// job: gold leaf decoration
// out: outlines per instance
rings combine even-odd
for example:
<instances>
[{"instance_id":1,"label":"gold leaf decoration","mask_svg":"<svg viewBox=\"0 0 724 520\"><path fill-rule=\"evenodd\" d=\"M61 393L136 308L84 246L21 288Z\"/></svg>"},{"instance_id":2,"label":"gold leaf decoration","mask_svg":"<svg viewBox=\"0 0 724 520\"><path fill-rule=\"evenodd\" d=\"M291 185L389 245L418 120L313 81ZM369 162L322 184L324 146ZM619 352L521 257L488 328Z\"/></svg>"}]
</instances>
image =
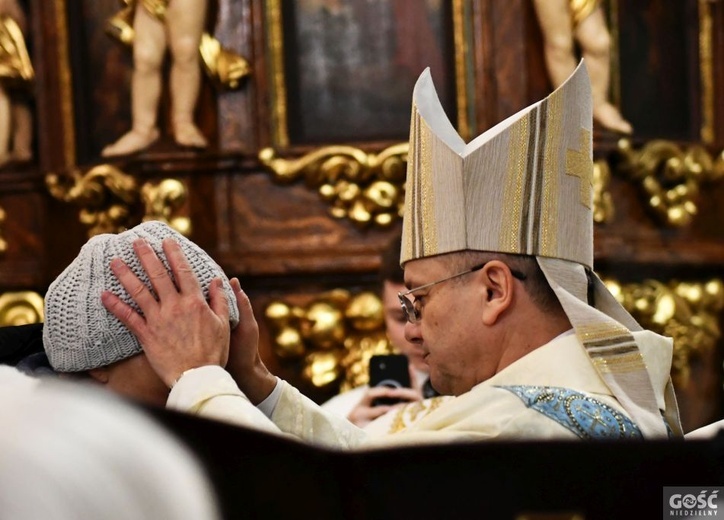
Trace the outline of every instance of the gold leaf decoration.
<instances>
[{"instance_id":1,"label":"gold leaf decoration","mask_svg":"<svg viewBox=\"0 0 724 520\"><path fill-rule=\"evenodd\" d=\"M342 391L367 383L367 368L369 359L373 354L391 353L393 349L386 337L382 302L376 294L366 290L354 295L343 289L336 289L322 294L303 306L294 305L281 301L273 301L265 308L265 317L272 333L274 353L282 360L303 359L302 377L313 385L321 388L340 381Z\"/></svg>"},{"instance_id":2,"label":"gold leaf decoration","mask_svg":"<svg viewBox=\"0 0 724 520\"><path fill-rule=\"evenodd\" d=\"M93 167L85 173L75 169L68 175L47 174L45 180L48 188L52 196L59 200L75 204L81 207L79 218L80 222L89 228L88 233L89 237L104 233L116 233L130 226L131 207L138 199L138 189L134 178L112 165L102 164Z\"/></svg>"},{"instance_id":3,"label":"gold leaf decoration","mask_svg":"<svg viewBox=\"0 0 724 520\"><path fill-rule=\"evenodd\" d=\"M634 150L629 139L621 139L618 143L617 153L621 160L618 170L631 179L638 182L651 209L668 226L679 227L688 225L697 213L696 203L702 184L721 180L724 176L724 152L715 160L703 146L691 145L684 149L672 142L664 140L654 140L647 143L639 150Z\"/></svg>"},{"instance_id":4,"label":"gold leaf decoration","mask_svg":"<svg viewBox=\"0 0 724 520\"><path fill-rule=\"evenodd\" d=\"M347 218L360 227L375 225L382 227L388 226L400 217L404 203L404 188L408 143L402 143L387 148L377 154L364 152L360 149L343 145L330 146L313 151L297 159L280 159L272 148L264 148L259 154L260 161L273 175L277 182L290 183L302 178L308 187L317 190L321 197L331 205L330 214L336 218Z\"/></svg>"},{"instance_id":5,"label":"gold leaf decoration","mask_svg":"<svg viewBox=\"0 0 724 520\"><path fill-rule=\"evenodd\" d=\"M664 283L654 280L647 280L641 283L621 284L613 280L605 280L606 285L620 303L645 327L665 336L673 337L674 343L672 375L677 386L686 387L690 379L690 361L692 357L712 349L720 338L719 315L724 307L724 283L719 279L712 279L705 282L682 282L674 280Z\"/></svg>"},{"instance_id":6,"label":"gold leaf decoration","mask_svg":"<svg viewBox=\"0 0 724 520\"><path fill-rule=\"evenodd\" d=\"M44 321L44 298L37 293L30 291L24 291L20 292L10 292L0 295L0 326L13 326L40 323Z\"/></svg>"}]
</instances>

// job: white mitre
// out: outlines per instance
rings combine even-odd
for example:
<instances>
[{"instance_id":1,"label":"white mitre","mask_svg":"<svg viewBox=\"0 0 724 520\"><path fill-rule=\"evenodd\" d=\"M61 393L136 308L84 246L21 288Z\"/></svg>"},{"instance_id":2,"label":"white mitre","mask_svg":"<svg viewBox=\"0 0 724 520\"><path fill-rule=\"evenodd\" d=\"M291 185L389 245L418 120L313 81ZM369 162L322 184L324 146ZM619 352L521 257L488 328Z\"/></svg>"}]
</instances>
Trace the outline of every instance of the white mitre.
<instances>
[{"instance_id":1,"label":"white mitre","mask_svg":"<svg viewBox=\"0 0 724 520\"><path fill-rule=\"evenodd\" d=\"M428 69L422 73L414 88L402 239L401 264L416 259L465 250L534 255L598 372L632 418L654 436L667 436L662 412L675 435L681 435L679 413L668 370L648 370L640 346L631 332L643 337L642 328L618 302L593 271L592 160L592 104L590 80L583 60L568 79L549 96L511 116L466 144L449 121L439 100ZM673 347L671 339L648 332L646 336L646 349L653 343L669 353L669 367ZM592 275L595 307L587 304L587 270Z\"/></svg>"}]
</instances>

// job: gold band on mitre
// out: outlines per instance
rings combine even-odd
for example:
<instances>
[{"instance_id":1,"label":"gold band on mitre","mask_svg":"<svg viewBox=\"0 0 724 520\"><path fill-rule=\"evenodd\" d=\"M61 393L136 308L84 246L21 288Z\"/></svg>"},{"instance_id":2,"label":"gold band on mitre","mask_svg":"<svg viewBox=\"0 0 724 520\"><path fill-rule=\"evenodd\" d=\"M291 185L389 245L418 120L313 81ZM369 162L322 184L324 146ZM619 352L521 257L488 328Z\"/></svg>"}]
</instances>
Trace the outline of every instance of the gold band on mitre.
<instances>
[{"instance_id":1,"label":"gold band on mitre","mask_svg":"<svg viewBox=\"0 0 724 520\"><path fill-rule=\"evenodd\" d=\"M452 126L440 105L429 71L423 72L414 89L401 262L455 251L478 250L561 258L593 267L592 181L592 107L589 78L582 63L566 82L545 99L521 111L495 126L466 145Z\"/></svg>"},{"instance_id":2,"label":"gold band on mitre","mask_svg":"<svg viewBox=\"0 0 724 520\"><path fill-rule=\"evenodd\" d=\"M674 434L682 434L671 380L664 370L664 380L653 382L634 334L643 330L593 273L592 156L592 103L590 82L585 65L582 61L569 78L546 98L518 112L466 144L449 121L438 99L429 70L423 72L414 88L400 264L451 252L476 251L527 255L535 257L597 371L632 419L651 437L666 437L668 424ZM671 349L670 338L647 336L645 341ZM588 304L588 271L591 275L596 296L595 307Z\"/></svg>"}]
</instances>

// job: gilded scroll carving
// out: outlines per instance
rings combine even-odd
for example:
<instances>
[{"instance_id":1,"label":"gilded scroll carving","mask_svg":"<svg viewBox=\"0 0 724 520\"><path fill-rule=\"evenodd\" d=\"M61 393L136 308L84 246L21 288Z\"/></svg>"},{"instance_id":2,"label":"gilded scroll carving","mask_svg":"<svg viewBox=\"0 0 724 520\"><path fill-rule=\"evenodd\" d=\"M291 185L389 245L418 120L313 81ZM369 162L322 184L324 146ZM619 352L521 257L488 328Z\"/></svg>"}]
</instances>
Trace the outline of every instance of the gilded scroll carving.
<instances>
[{"instance_id":1,"label":"gilded scroll carving","mask_svg":"<svg viewBox=\"0 0 724 520\"><path fill-rule=\"evenodd\" d=\"M371 355L393 352L385 333L382 301L374 293L366 291L353 295L348 290L336 289L319 296L307 304L302 306L274 300L266 307L265 318L272 332L274 353L282 360L303 360L302 377L313 385L320 388L341 380L341 389L345 390L367 383L367 366Z\"/></svg>"},{"instance_id":2,"label":"gilded scroll carving","mask_svg":"<svg viewBox=\"0 0 724 520\"><path fill-rule=\"evenodd\" d=\"M188 235L191 230L191 220L186 216L178 215L187 198L187 191L183 183L174 179L165 179L158 182L148 182L139 187L134 177L109 164L100 164L84 173L76 169L68 175L47 174L46 184L52 196L59 200L80 206L79 221L89 228L88 233L89 237L102 233L116 233L133 226L142 220L162 220L184 235ZM142 203L143 211L138 210Z\"/></svg>"},{"instance_id":3,"label":"gilded scroll carving","mask_svg":"<svg viewBox=\"0 0 724 520\"><path fill-rule=\"evenodd\" d=\"M693 145L683 148L674 143L664 140L656 140L648 142L639 150L634 150L630 141L622 138L618 144L618 154L621 159L618 169L631 179L639 183L642 191L651 209L667 226L680 227L689 224L697 213L697 199L702 184L721 180L724 176L724 152L714 159L703 146Z\"/></svg>"},{"instance_id":4,"label":"gilded scroll carving","mask_svg":"<svg viewBox=\"0 0 724 520\"><path fill-rule=\"evenodd\" d=\"M259 154L260 161L273 175L278 182L289 183L303 177L307 186L318 190L321 197L331 205L330 214L336 218L345 218L362 227L372 224L384 227L389 225L401 215L404 202L404 186L408 144L402 143L387 148L378 154L365 152L357 148L341 145L322 148L296 159L283 159L278 157L272 148L263 149Z\"/></svg>"},{"instance_id":5,"label":"gilded scroll carving","mask_svg":"<svg viewBox=\"0 0 724 520\"><path fill-rule=\"evenodd\" d=\"M31 291L24 291L20 292L8 292L0 295L0 326L10 326L40 323L44 321L44 300L39 294Z\"/></svg>"},{"instance_id":6,"label":"gilded scroll carving","mask_svg":"<svg viewBox=\"0 0 724 520\"><path fill-rule=\"evenodd\" d=\"M141 187L141 196L145 210L143 221L156 220L164 222L185 236L189 236L191 232L191 221L189 217L177 214L187 200L187 190L183 183L175 179L165 179L156 184L148 182Z\"/></svg>"},{"instance_id":7,"label":"gilded scroll carving","mask_svg":"<svg viewBox=\"0 0 724 520\"><path fill-rule=\"evenodd\" d=\"M115 233L133 224L130 220L131 206L137 201L138 191L135 179L114 166L107 164L102 164L92 168L85 173L75 170L68 176L61 176L49 173L46 177L46 184L52 196L59 200L75 204L81 207L79 215L80 222L89 228L88 235L92 236L102 233Z\"/></svg>"},{"instance_id":8,"label":"gilded scroll carving","mask_svg":"<svg viewBox=\"0 0 724 520\"><path fill-rule=\"evenodd\" d=\"M623 305L644 327L674 339L674 347L672 375L677 386L684 387L689 383L691 369L690 361L693 357L713 348L721 336L719 316L724 306L724 282L718 278L703 282L682 282L674 280L666 283L654 280L622 285L615 281L607 280L606 285Z\"/></svg>"}]
</instances>

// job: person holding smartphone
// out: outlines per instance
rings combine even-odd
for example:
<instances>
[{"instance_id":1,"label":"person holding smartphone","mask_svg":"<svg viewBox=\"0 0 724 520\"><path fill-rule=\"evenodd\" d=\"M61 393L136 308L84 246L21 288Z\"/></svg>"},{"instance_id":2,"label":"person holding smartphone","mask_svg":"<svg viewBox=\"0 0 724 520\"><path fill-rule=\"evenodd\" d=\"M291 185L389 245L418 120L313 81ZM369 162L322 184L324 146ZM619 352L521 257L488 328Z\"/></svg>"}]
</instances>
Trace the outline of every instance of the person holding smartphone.
<instances>
[{"instance_id":1,"label":"person holding smartphone","mask_svg":"<svg viewBox=\"0 0 724 520\"><path fill-rule=\"evenodd\" d=\"M409 388L402 387L362 385L335 396L322 404L322 408L342 415L359 427L364 427L374 420L399 407L393 401L400 403L415 402L438 395L429 382L428 366L424 359L424 354L420 345L412 343L406 339L404 331L407 320L397 295L405 290L404 281L404 272L400 266L399 261L401 246L401 236L397 235L390 241L381 258L380 277L386 332L393 349L406 357L409 368Z\"/></svg>"}]
</instances>

